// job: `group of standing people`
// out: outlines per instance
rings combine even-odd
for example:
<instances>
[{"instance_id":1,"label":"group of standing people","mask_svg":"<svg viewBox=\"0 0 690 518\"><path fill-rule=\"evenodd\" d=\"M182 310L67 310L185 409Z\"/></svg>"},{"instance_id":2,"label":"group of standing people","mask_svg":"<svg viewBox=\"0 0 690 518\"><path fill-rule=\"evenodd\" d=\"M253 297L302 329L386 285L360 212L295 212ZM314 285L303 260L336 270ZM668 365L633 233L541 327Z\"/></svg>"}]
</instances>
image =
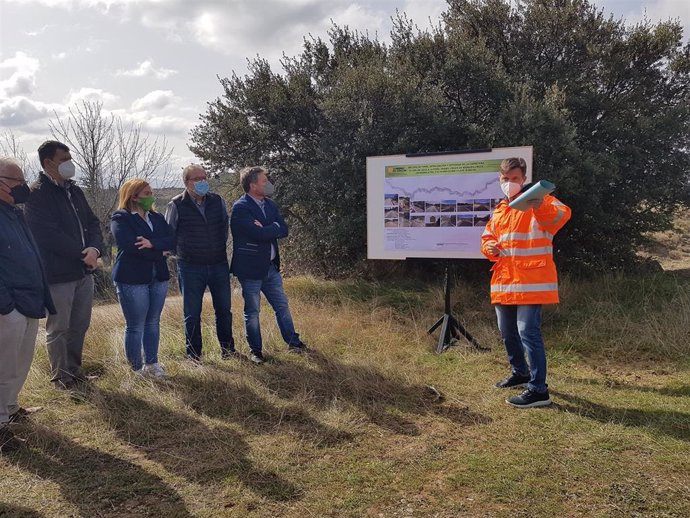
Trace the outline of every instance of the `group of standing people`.
<instances>
[{"instance_id":1,"label":"group of standing people","mask_svg":"<svg viewBox=\"0 0 690 518\"><path fill-rule=\"evenodd\" d=\"M261 292L273 308L282 337L291 352L300 353L307 350L294 326L282 282L278 239L288 236L288 227L271 197L273 188L263 167L248 167L239 172L244 195L234 203L229 215L224 198L210 191L207 174L201 165L191 164L183 170L184 191L171 200L164 216L156 211L152 187L143 179L128 180L120 189L118 208L111 217L111 230L118 248L112 274L126 323L125 350L130 367L138 374L159 377L166 375L158 357L160 322L170 279L167 257L176 254L178 279L182 294L187 359L197 364L202 360L201 314L204 291L209 288L215 314L216 331L223 359L239 356L233 339L230 274L239 280L244 301L244 321L251 362L264 363L259 317ZM39 319L46 317L46 343L51 370L51 381L56 389L67 390L89 381L82 369L84 339L90 323L94 291L93 273L103 249L100 225L81 190L71 179L76 172L68 146L56 141L47 141L37 149L42 170L37 181L29 188L19 165L12 159L0 158L0 371L0 452L18 448L23 444L8 428L9 423L26 418L34 409L21 408L16 400L29 372L34 353ZM498 205L481 238L481 250L492 263L491 297L511 368L510 376L496 384L497 388L527 387L522 394L505 399L510 404L523 409L551 404L546 379L546 358L541 329L542 304L558 303L558 284L551 240L570 218L570 209L552 195L531 202L528 211L513 210L508 203L526 190L526 162L518 157L502 161L498 177L506 199ZM232 261L228 262L227 243L230 232L233 239Z\"/></svg>"},{"instance_id":2,"label":"group of standing people","mask_svg":"<svg viewBox=\"0 0 690 518\"><path fill-rule=\"evenodd\" d=\"M239 173L245 195L235 202L230 215L222 197L210 191L205 169L193 163L183 170L184 191L169 202L165 216L156 211L152 187L143 179L128 180L120 189L118 208L112 215L111 230L118 248L112 275L125 320L125 352L131 368L138 374L159 377L166 375L158 357L160 317L166 298L170 276L166 257L176 254L178 279L182 294L187 359L198 364L202 354L201 314L204 291L209 288L215 314L216 331L223 359L239 356L233 339L230 274L234 274L243 288L245 329L252 363L261 364L265 361L259 323L261 292L275 311L278 325L289 352L300 353L307 349L296 332L282 284L278 239L288 236L288 228L275 202L269 198L273 189L264 167L247 167ZM46 317L46 340L53 387L68 391L90 381L81 368L84 339L90 324L94 292L93 273L104 248L100 224L81 190L72 179L76 171L68 146L56 141L46 141L37 149L42 170L37 181L29 187L19 164L11 158L0 158L0 350L0 452L20 448L23 442L12 433L8 425L25 418L38 408L21 408L17 399L28 374L34 354L39 319ZM230 231L233 237L232 263L228 261L227 243Z\"/></svg>"}]
</instances>

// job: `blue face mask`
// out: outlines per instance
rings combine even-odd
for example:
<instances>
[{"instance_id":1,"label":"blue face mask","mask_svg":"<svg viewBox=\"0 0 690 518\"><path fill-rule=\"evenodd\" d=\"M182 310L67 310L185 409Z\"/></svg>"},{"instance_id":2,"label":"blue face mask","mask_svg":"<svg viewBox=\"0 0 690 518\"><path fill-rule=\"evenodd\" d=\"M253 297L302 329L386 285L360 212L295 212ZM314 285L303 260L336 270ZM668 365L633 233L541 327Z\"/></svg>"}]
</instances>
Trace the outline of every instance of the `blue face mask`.
<instances>
[{"instance_id":1,"label":"blue face mask","mask_svg":"<svg viewBox=\"0 0 690 518\"><path fill-rule=\"evenodd\" d=\"M194 182L194 191L197 195L201 196L205 196L209 191L210 188L208 182L205 180L199 180L201 181Z\"/></svg>"}]
</instances>

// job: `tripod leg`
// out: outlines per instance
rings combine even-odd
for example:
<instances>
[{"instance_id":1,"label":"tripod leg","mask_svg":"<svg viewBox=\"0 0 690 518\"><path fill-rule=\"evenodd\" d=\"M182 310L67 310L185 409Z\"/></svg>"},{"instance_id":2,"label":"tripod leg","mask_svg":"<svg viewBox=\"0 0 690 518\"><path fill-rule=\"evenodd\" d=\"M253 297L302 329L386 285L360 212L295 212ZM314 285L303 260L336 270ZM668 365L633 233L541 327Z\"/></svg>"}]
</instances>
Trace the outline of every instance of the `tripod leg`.
<instances>
[{"instance_id":1,"label":"tripod leg","mask_svg":"<svg viewBox=\"0 0 690 518\"><path fill-rule=\"evenodd\" d=\"M474 347L479 350L489 350L486 348L482 347L476 339L466 330L464 326L453 317L452 328L454 336L459 339L461 335Z\"/></svg>"},{"instance_id":2,"label":"tripod leg","mask_svg":"<svg viewBox=\"0 0 690 518\"><path fill-rule=\"evenodd\" d=\"M442 317L428 330L428 334L430 334L438 328L444 321L444 318L446 317Z\"/></svg>"},{"instance_id":3,"label":"tripod leg","mask_svg":"<svg viewBox=\"0 0 690 518\"><path fill-rule=\"evenodd\" d=\"M450 320L451 316L447 314L442 318L442 325L440 334L436 349L436 352L440 354L447 349L450 345L450 337L451 333Z\"/></svg>"}]
</instances>

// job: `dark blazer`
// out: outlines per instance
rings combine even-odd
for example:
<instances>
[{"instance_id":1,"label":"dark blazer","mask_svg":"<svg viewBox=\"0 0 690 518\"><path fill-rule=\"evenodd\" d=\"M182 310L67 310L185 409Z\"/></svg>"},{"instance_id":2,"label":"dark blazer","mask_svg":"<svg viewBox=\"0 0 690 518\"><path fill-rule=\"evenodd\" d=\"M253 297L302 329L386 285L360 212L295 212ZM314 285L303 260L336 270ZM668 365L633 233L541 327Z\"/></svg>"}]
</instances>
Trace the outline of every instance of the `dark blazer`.
<instances>
[{"instance_id":1,"label":"dark blazer","mask_svg":"<svg viewBox=\"0 0 690 518\"><path fill-rule=\"evenodd\" d=\"M82 279L87 272L82 259L82 249L92 246L102 252L103 247L100 223L89 206L82 190L74 183L70 182L71 203L65 188L57 185L47 176L41 172L38 180L31 187L32 193L24 206L26 220L38 245L45 265L47 278L50 284L76 281ZM82 244L82 231L84 239Z\"/></svg>"},{"instance_id":2,"label":"dark blazer","mask_svg":"<svg viewBox=\"0 0 690 518\"><path fill-rule=\"evenodd\" d=\"M153 281L155 269L155 277L157 281L168 281L170 277L166 256L162 255L164 251L171 251L175 249L175 239L172 229L161 214L154 212L149 212L149 217L153 226L153 231L140 216L125 210L119 210L112 214L111 223L111 230L117 245L118 251L112 273L113 281L128 284L147 284ZM150 249L139 249L134 245L138 236L142 236L151 241L154 248Z\"/></svg>"},{"instance_id":3,"label":"dark blazer","mask_svg":"<svg viewBox=\"0 0 690 518\"><path fill-rule=\"evenodd\" d=\"M276 239L288 237L288 227L281 215L275 202L267 198L265 200L265 216L259 206L249 195L245 194L233 204L230 224L233 241L233 250L231 266L231 272L239 279L262 279L267 275L271 262L271 243L275 248L276 256L273 262L278 270L280 266L278 243ZM256 219L264 226L260 227L254 223Z\"/></svg>"},{"instance_id":4,"label":"dark blazer","mask_svg":"<svg viewBox=\"0 0 690 518\"><path fill-rule=\"evenodd\" d=\"M0 201L0 314L8 314L15 309L24 316L37 319L45 317L46 309L52 314L56 313L49 289L38 247L25 221L21 210Z\"/></svg>"}]
</instances>

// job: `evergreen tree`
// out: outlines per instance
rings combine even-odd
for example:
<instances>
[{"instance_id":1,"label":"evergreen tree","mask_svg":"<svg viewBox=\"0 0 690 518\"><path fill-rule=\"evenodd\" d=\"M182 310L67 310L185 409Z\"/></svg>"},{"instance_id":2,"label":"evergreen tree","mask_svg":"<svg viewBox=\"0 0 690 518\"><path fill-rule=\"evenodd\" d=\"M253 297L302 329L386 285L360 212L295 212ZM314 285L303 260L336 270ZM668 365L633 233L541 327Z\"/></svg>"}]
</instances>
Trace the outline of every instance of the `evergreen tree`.
<instances>
[{"instance_id":1,"label":"evergreen tree","mask_svg":"<svg viewBox=\"0 0 690 518\"><path fill-rule=\"evenodd\" d=\"M223 96L210 103L200 125L192 133L192 149L214 170L238 169L249 164L268 165L277 184L276 195L292 223L291 252L304 266L332 274L349 271L366 257L366 193L365 164L366 156L468 148L534 145L534 178L548 178L558 185L557 195L573 208L573 218L556 240L560 258L572 269L621 269L635 266L635 252L647 232L669 228L675 210L689 201L687 178L690 170L690 44L682 45L682 27L674 20L654 25L646 22L631 26L605 15L586 0L525 0L513 9L505 0L451 0L438 28L419 32L404 15L397 16L389 45L345 28L333 27L327 40L307 39L300 55L283 59L283 73L275 73L264 59L253 60L245 77L222 78Z\"/></svg>"}]
</instances>

